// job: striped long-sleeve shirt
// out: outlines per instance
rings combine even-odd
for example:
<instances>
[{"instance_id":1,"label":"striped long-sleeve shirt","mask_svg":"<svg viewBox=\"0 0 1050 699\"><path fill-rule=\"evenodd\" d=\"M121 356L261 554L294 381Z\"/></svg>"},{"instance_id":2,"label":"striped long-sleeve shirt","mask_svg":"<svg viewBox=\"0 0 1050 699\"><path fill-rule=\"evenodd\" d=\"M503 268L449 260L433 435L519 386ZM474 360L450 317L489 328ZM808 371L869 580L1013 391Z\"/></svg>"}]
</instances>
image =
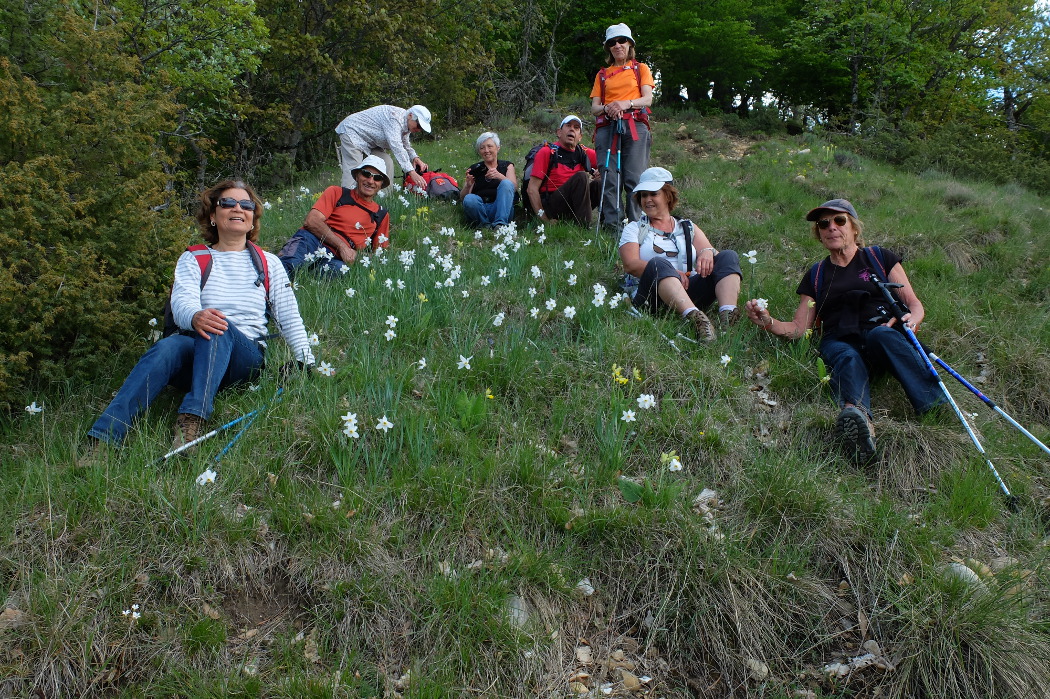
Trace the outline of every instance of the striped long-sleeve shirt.
<instances>
[{"instance_id":1,"label":"striped long-sleeve shirt","mask_svg":"<svg viewBox=\"0 0 1050 699\"><path fill-rule=\"evenodd\" d=\"M390 105L380 105L347 116L336 128L336 132L347 139L357 148L367 153L376 148L386 149L405 172L413 171L413 160L417 157L417 153L410 144L407 120L408 110Z\"/></svg>"},{"instance_id":2,"label":"striped long-sleeve shirt","mask_svg":"<svg viewBox=\"0 0 1050 699\"><path fill-rule=\"evenodd\" d=\"M176 323L181 329L192 330L192 318L195 313L206 308L216 308L249 339L258 339L265 335L267 328L265 294L264 286L256 285L257 273L251 259L250 252L246 249L239 251L211 251L211 268L205 287L201 288L201 269L191 252L184 252L177 262L170 306ZM275 255L266 252L270 282L270 302L275 320L283 336L297 359L307 364L313 364L314 360L295 297L283 265Z\"/></svg>"}]
</instances>

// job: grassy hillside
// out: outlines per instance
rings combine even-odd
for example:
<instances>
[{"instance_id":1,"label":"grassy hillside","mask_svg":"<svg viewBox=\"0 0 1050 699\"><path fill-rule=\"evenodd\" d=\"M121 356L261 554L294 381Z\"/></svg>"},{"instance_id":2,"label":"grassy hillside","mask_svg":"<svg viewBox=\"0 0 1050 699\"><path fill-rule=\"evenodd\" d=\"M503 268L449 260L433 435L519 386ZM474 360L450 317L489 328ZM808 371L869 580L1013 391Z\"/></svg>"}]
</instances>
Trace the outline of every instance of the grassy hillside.
<instances>
[{"instance_id":1,"label":"grassy hillside","mask_svg":"<svg viewBox=\"0 0 1050 699\"><path fill-rule=\"evenodd\" d=\"M613 300L620 280L613 240L567 226L523 226L503 237L464 226L455 207L391 193L385 200L394 222L391 253L330 282L300 274L298 297L318 354L336 373L294 380L216 466L213 458L233 435L217 436L194 456L152 465L169 444L176 395L158 402L132 433L127 447L86 472L71 468L84 433L147 344L149 327L126 329L127 351L91 386L49 386L26 398L45 407L4 424L0 486L0 696L248 696L561 697L570 695L680 697L1050 697L1047 559L1050 549L1049 458L957 384L949 385L1021 506L1009 513L984 462L953 418L920 424L894 381L877 384L874 401L882 461L863 469L845 463L830 437L835 411L808 342L778 342L744 322L704 348L676 336L688 331L678 318L635 318ZM678 214L693 218L718 247L757 251L755 265L745 265L744 296L768 298L775 317L792 314L798 278L823 253L802 220L807 209L837 195L852 199L866 224L866 239L900 251L927 313L923 339L1046 443L1050 439L1049 202L1020 190L962 183L935 172L904 175L811 138L741 143L698 120L658 123L652 161L673 171L684 195ZM339 177L333 168L288 191L268 193L262 243L275 251L299 224L319 190ZM447 133L418 147L425 161L458 174L474 160L472 133ZM256 387L221 394L211 425L220 425L273 398L276 377L268 371ZM558 121L542 116L501 130L504 157L517 160ZM347 414L356 414L359 437L343 434ZM214 484L194 481L209 466L218 473ZM271 352L271 368L287 358L282 345ZM639 407L641 394L655 396L655 408Z\"/></svg>"}]
</instances>

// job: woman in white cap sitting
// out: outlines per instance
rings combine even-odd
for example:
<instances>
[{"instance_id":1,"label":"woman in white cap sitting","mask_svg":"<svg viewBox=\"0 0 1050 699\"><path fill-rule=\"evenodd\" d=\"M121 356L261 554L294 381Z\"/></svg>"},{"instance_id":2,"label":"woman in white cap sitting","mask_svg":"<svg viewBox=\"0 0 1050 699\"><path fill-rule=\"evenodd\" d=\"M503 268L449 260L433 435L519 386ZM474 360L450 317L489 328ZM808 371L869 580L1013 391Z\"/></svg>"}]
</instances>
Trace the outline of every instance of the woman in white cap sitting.
<instances>
[{"instance_id":1,"label":"woman in white cap sitting","mask_svg":"<svg viewBox=\"0 0 1050 699\"><path fill-rule=\"evenodd\" d=\"M638 182L640 174L649 166L651 142L648 107L652 104L655 82L649 67L635 60L635 41L628 26L621 23L607 27L604 46L608 66L597 73L592 90L592 113L596 118L596 148L599 166L603 169L603 193L600 207L602 224L617 231L623 215L621 191L631 192ZM637 221L642 212L633 199L628 198L626 205L627 219Z\"/></svg>"},{"instance_id":2,"label":"woman in white cap sitting","mask_svg":"<svg viewBox=\"0 0 1050 699\"><path fill-rule=\"evenodd\" d=\"M389 176L393 171L392 155L404 172L409 174L415 185L425 190L427 184L418 173L428 171L428 165L420 159L410 142L410 133L431 132L431 113L425 106L415 105L408 109L387 105L380 105L347 116L335 129L340 139L339 159L342 172L342 187L353 188L355 184L352 171L360 165L367 155L379 155L387 164L386 171Z\"/></svg>"},{"instance_id":3,"label":"woman in white cap sitting","mask_svg":"<svg viewBox=\"0 0 1050 699\"><path fill-rule=\"evenodd\" d=\"M356 187L352 189L336 186L327 187L307 214L302 227L285 244L278 256L290 277L294 277L295 270L305 264L312 264L319 272L329 274L348 272L346 265L354 263L359 252L389 246L389 214L374 200L379 191L391 184L384 160L371 154L352 171Z\"/></svg>"},{"instance_id":4,"label":"woman in white cap sitting","mask_svg":"<svg viewBox=\"0 0 1050 699\"><path fill-rule=\"evenodd\" d=\"M654 167L643 171L639 182L633 189L632 197L643 213L638 221L629 223L622 231L619 252L625 271L639 279L633 305L655 312L661 309L673 309L692 323L698 339L703 342L713 341L717 335L708 317L702 310L717 300L719 317L723 328L736 322L741 315L736 305L742 281L738 255L734 250L718 250L713 247L704 232L687 219L678 220L671 215L679 200L678 190L674 187L671 173L664 168Z\"/></svg>"}]
</instances>

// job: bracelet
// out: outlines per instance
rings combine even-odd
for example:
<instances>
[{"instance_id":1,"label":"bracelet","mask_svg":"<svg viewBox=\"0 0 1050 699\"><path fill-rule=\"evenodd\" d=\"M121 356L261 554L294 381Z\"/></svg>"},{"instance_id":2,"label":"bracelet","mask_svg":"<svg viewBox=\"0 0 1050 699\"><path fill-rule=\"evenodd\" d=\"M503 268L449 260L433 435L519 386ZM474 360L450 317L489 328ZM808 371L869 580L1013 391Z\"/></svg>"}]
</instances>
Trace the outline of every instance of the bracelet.
<instances>
[{"instance_id":1,"label":"bracelet","mask_svg":"<svg viewBox=\"0 0 1050 699\"><path fill-rule=\"evenodd\" d=\"M698 255L701 254L706 251L711 251L714 257L714 255L716 251L716 249L712 247L707 247L700 250L699 249Z\"/></svg>"},{"instance_id":2,"label":"bracelet","mask_svg":"<svg viewBox=\"0 0 1050 699\"><path fill-rule=\"evenodd\" d=\"M633 99L629 101L630 109L634 109Z\"/></svg>"}]
</instances>

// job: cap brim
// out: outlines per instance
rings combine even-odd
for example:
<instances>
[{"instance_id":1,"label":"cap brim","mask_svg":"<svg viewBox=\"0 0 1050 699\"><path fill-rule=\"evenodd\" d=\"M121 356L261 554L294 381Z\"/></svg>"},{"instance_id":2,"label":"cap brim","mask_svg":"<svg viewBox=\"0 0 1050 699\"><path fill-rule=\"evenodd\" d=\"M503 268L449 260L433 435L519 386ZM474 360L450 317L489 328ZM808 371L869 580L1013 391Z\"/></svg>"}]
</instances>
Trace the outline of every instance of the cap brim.
<instances>
[{"instance_id":1,"label":"cap brim","mask_svg":"<svg viewBox=\"0 0 1050 699\"><path fill-rule=\"evenodd\" d=\"M814 209L809 212L806 217L806 220L812 222L818 220L821 211L830 211L852 215L850 211L843 208L822 206Z\"/></svg>"}]
</instances>

